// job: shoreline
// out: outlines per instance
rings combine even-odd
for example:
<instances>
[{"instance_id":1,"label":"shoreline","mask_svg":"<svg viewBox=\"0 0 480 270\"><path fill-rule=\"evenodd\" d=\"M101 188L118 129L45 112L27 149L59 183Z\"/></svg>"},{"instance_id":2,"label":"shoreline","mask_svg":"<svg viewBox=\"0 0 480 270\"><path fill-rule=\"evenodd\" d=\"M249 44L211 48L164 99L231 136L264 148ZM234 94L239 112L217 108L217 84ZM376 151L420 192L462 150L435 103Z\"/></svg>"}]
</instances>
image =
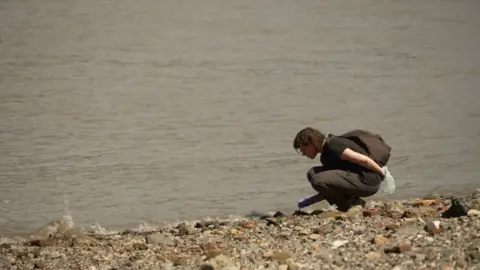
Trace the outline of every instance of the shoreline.
<instances>
[{"instance_id":1,"label":"shoreline","mask_svg":"<svg viewBox=\"0 0 480 270\"><path fill-rule=\"evenodd\" d=\"M430 269L480 269L480 188L469 195L458 197L458 201L465 211L453 212L450 198L432 195L422 199L417 197L407 199L368 201L365 207L354 207L347 212L325 209L319 209L307 212L297 210L293 213L271 212L267 214L258 213L247 216L230 217L187 221L109 233L95 233L73 227L73 222L67 218L51 222L33 234L31 239L16 241L4 241L0 246L0 268L5 269L218 269ZM447 217L444 213L456 213L457 217L453 216Z\"/></svg>"},{"instance_id":2,"label":"shoreline","mask_svg":"<svg viewBox=\"0 0 480 270\"><path fill-rule=\"evenodd\" d=\"M249 211L239 211L236 213L225 213L218 215L196 215L192 217L174 218L161 219L157 218L149 218L135 222L131 221L127 224L107 224L95 222L77 222L74 216L69 214L68 207L64 208L65 216L58 218L53 218L48 222L31 225L27 228L23 227L22 229L9 227L0 227L0 245L3 239L8 238L27 238L36 231L50 223L57 221L68 216L74 220L77 227L90 228L96 227L100 231L112 231L135 230L143 226L153 226L157 225L162 226L187 222L191 223L199 220L210 219L222 219L243 218L255 213L263 213L267 214L279 211L286 213L294 211L293 207L278 209L268 209L258 210L252 209ZM430 190L414 192L398 189L394 194L390 195L383 194L381 191L371 197L362 198L366 201L385 202L417 199L435 197L449 197L454 195L463 197L470 195L472 190L476 190L478 186L469 184L459 189L449 190ZM329 207L328 202L322 201L307 208L310 209L325 209ZM313 195L313 193L305 195L306 196Z\"/></svg>"}]
</instances>

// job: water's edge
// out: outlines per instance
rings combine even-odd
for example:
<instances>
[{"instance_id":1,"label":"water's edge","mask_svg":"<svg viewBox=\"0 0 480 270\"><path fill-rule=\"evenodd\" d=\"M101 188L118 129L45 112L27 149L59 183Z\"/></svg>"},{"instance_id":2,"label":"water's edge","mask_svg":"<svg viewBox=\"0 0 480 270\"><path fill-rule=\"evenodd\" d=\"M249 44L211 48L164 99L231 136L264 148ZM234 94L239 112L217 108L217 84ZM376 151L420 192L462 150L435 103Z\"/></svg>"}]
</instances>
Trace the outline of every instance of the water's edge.
<instances>
[{"instance_id":1,"label":"water's edge","mask_svg":"<svg viewBox=\"0 0 480 270\"><path fill-rule=\"evenodd\" d=\"M195 219L173 220L158 222L141 222L135 227L126 228L121 226L111 227L104 227L100 224L78 224L74 221L74 217L70 214L68 208L66 207L65 215L57 219L51 221L45 224L38 229L32 232L16 232L0 235L0 244L14 241L21 242L30 239L43 239L58 232L72 230L76 233L105 235L118 234L128 232L139 233L159 230L157 229L173 228L182 223L192 226L199 222L212 221L216 221L220 222L227 221L237 221L243 219L256 219L270 217L279 212L288 215L300 209L279 209L261 212L254 210L243 215L235 214L236 215L207 216ZM461 192L441 193L432 192L424 194L423 196L399 196L394 194L390 195L375 195L369 198L364 198L367 203L366 209L370 205L374 205L380 202L395 203L399 202L402 203L425 199L435 199L442 200L450 198L466 198L472 195L472 188L468 191ZM300 211L311 213L317 210L326 211L336 211L335 206L331 206L324 201L311 206ZM477 188L473 194L480 193L480 188ZM67 206L69 201L65 201Z\"/></svg>"}]
</instances>

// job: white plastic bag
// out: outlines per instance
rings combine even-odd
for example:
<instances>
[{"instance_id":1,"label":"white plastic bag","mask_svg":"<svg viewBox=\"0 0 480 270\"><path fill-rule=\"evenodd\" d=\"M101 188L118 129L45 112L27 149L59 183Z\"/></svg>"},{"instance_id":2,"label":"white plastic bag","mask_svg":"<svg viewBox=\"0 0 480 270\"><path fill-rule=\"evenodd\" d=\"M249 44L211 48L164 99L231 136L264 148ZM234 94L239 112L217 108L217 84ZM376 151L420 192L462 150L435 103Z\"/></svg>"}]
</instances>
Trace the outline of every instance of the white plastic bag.
<instances>
[{"instance_id":1,"label":"white plastic bag","mask_svg":"<svg viewBox=\"0 0 480 270\"><path fill-rule=\"evenodd\" d=\"M381 169L384 169L385 172L385 176L383 180L380 185L380 190L384 191L382 192L389 195L394 194L396 187L395 181L389 170L387 166L385 166Z\"/></svg>"}]
</instances>

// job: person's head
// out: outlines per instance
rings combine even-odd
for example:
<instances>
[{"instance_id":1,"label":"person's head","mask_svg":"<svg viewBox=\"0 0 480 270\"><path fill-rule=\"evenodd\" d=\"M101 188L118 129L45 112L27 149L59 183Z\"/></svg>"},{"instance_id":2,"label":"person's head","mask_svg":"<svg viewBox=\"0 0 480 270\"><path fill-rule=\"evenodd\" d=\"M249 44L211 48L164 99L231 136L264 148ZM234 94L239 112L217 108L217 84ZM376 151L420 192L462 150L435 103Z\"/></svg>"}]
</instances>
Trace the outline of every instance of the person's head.
<instances>
[{"instance_id":1,"label":"person's head","mask_svg":"<svg viewBox=\"0 0 480 270\"><path fill-rule=\"evenodd\" d=\"M298 132L294 139L293 144L294 149L298 152L300 152L305 156L311 159L314 159L318 153L321 153L326 136L318 130L310 127L306 127Z\"/></svg>"}]
</instances>

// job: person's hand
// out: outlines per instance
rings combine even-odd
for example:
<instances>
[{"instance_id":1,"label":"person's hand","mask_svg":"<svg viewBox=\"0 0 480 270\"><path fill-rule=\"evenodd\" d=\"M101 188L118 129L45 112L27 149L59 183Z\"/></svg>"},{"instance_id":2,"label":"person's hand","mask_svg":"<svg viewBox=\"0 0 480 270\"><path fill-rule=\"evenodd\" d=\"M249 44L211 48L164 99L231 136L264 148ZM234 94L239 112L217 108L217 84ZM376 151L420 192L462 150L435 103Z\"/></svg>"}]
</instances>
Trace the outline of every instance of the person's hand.
<instances>
[{"instance_id":1,"label":"person's hand","mask_svg":"<svg viewBox=\"0 0 480 270\"><path fill-rule=\"evenodd\" d=\"M382 169L384 172L383 177L381 178L385 179L387 176L391 175L389 170L387 166L383 166Z\"/></svg>"},{"instance_id":2,"label":"person's hand","mask_svg":"<svg viewBox=\"0 0 480 270\"><path fill-rule=\"evenodd\" d=\"M297 205L299 209L307 207L310 205L308 201L308 200L309 199L303 198L299 200L297 204Z\"/></svg>"},{"instance_id":3,"label":"person's hand","mask_svg":"<svg viewBox=\"0 0 480 270\"><path fill-rule=\"evenodd\" d=\"M308 198L303 198L299 200L297 204L298 208L302 208L307 207L320 201L324 199L324 196L321 195L317 193L317 194L314 195Z\"/></svg>"}]
</instances>

